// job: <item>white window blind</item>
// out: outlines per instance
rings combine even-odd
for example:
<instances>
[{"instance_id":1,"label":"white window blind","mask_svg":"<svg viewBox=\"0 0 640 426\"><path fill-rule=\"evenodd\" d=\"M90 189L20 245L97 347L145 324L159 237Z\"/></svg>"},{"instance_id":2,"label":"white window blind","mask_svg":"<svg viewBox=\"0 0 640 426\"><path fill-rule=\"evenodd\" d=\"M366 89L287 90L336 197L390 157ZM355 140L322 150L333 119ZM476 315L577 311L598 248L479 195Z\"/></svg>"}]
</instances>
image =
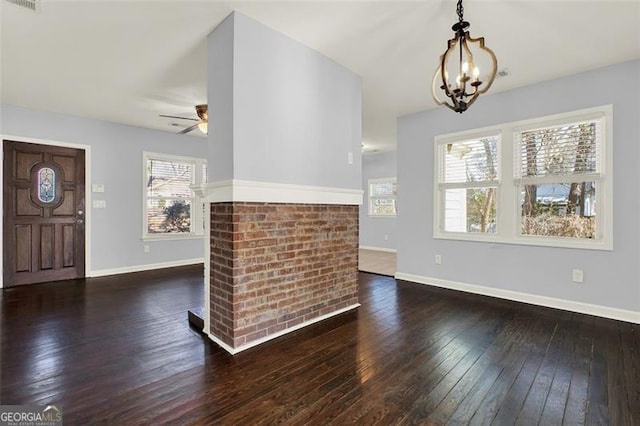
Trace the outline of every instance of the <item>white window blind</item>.
<instances>
[{"instance_id":1,"label":"white window blind","mask_svg":"<svg viewBox=\"0 0 640 426\"><path fill-rule=\"evenodd\" d=\"M602 119L598 119L540 129L536 129L517 132L514 136L519 148L515 164L516 169L514 173L515 177L525 179L560 176L569 176L595 174L600 173L601 167L601 160L600 156L602 139Z\"/></svg>"},{"instance_id":2,"label":"white window blind","mask_svg":"<svg viewBox=\"0 0 640 426\"><path fill-rule=\"evenodd\" d=\"M377 183L372 183L371 190L371 196L375 197L396 196L396 182L379 182Z\"/></svg>"},{"instance_id":3,"label":"white window blind","mask_svg":"<svg viewBox=\"0 0 640 426\"><path fill-rule=\"evenodd\" d=\"M494 182L498 180L498 155L497 151L498 141L498 136L490 136L473 140L445 143L440 146L440 153L439 157L440 165L440 183L475 183L482 184L490 182Z\"/></svg>"},{"instance_id":4,"label":"white window blind","mask_svg":"<svg viewBox=\"0 0 640 426\"><path fill-rule=\"evenodd\" d=\"M202 183L208 183L208 170L207 165L208 164L204 163L202 165Z\"/></svg>"},{"instance_id":5,"label":"white window blind","mask_svg":"<svg viewBox=\"0 0 640 426\"><path fill-rule=\"evenodd\" d=\"M177 198L182 198L187 199L191 198L191 191L190 187L193 182L193 164L188 162L168 161L149 158L148 161L149 179L147 187L148 197Z\"/></svg>"}]
</instances>

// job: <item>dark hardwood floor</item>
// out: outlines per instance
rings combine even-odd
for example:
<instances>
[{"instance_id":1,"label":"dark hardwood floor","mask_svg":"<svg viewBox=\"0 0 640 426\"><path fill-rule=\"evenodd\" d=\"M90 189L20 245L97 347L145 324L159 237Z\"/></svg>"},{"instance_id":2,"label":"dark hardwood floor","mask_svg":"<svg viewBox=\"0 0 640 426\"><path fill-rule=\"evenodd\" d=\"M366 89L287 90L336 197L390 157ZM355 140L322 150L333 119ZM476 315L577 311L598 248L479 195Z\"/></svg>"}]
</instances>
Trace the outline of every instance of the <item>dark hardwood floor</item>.
<instances>
[{"instance_id":1,"label":"dark hardwood floor","mask_svg":"<svg viewBox=\"0 0 640 426\"><path fill-rule=\"evenodd\" d=\"M62 406L65 424L233 424L409 424L544 424L640 425L640 331L637 325L407 283L366 273L360 273L361 309L332 318L232 357L187 325L187 310L202 303L202 268L187 267L84 280L77 280L6 289L0 294L0 404L52 403Z\"/></svg>"}]
</instances>

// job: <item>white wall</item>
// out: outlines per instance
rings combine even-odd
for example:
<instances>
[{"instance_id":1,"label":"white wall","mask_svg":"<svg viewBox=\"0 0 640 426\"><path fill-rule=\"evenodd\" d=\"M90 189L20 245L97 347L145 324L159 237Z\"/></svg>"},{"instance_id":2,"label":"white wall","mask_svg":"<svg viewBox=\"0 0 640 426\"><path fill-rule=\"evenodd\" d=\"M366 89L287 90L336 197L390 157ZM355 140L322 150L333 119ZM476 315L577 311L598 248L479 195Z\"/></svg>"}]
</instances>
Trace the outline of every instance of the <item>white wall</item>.
<instances>
[{"instance_id":1,"label":"white wall","mask_svg":"<svg viewBox=\"0 0 640 426\"><path fill-rule=\"evenodd\" d=\"M211 167L208 171L209 182L214 182L234 179L234 165L233 161L234 148L233 144L234 136L233 130L234 122L234 84L234 21L232 13L208 36L208 131L208 162L216 167Z\"/></svg>"},{"instance_id":2,"label":"white wall","mask_svg":"<svg viewBox=\"0 0 640 426\"><path fill-rule=\"evenodd\" d=\"M147 151L207 158L207 139L146 129L2 104L0 134L7 140L9 135L31 140L41 140L90 146L88 187L93 183L105 185L105 192L89 194L95 199L107 200L107 209L86 208L91 227L88 231L90 238L90 271L98 273L143 269L147 266L167 262L174 263L203 257L203 238L175 241L142 241L142 152ZM144 244L148 244L152 251L146 255L143 251Z\"/></svg>"},{"instance_id":3,"label":"white wall","mask_svg":"<svg viewBox=\"0 0 640 426\"><path fill-rule=\"evenodd\" d=\"M401 117L398 121L398 176L399 198L398 238L398 273L413 275L416 281L469 284L574 302L631 311L634 318L640 318L636 313L640 311L639 270L639 195L640 91L640 61L634 61L480 98L468 111L461 115L443 108ZM433 199L434 136L438 135L602 105L613 104L613 167L614 251L603 251L537 247L462 241L439 240L433 239ZM584 283L578 284L571 282L572 268L584 270ZM435 254L442 254L442 265L434 265Z\"/></svg>"},{"instance_id":4,"label":"white wall","mask_svg":"<svg viewBox=\"0 0 640 426\"><path fill-rule=\"evenodd\" d=\"M221 130L214 120L210 142L219 146L212 149L233 155L233 167L226 168L226 175L213 175L211 181L229 179L337 188L361 189L361 80L359 76L320 54L281 34L235 11L209 35L209 51L211 58L209 73L209 102L224 114L226 120L233 119L232 132L226 122ZM348 151L353 154L353 164L347 164ZM228 89L233 86L232 102ZM210 161L218 161L214 156Z\"/></svg>"},{"instance_id":5,"label":"white wall","mask_svg":"<svg viewBox=\"0 0 640 426\"><path fill-rule=\"evenodd\" d=\"M375 153L363 155L363 172L362 187L365 192L364 203L360 210L359 243L361 247L386 249L391 250L396 250L396 227L397 219L388 217L370 217L368 214L369 203L368 190L368 180L382 178L396 177L397 173L397 159L396 152L391 152ZM397 206L399 210L402 206Z\"/></svg>"}]
</instances>

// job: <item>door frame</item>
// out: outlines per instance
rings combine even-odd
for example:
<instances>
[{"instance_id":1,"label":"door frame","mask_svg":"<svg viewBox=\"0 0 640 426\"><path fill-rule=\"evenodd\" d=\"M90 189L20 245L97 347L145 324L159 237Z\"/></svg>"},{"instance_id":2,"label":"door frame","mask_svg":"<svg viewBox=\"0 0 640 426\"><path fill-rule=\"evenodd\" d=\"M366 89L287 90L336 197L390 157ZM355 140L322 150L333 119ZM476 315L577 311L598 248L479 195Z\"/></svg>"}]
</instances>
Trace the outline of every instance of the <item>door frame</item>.
<instances>
[{"instance_id":1,"label":"door frame","mask_svg":"<svg viewBox=\"0 0 640 426\"><path fill-rule=\"evenodd\" d=\"M7 140L44 145L78 149L85 151L85 251L85 269L84 273L85 277L91 277L91 234L92 224L91 177L91 146L89 145L29 137L5 134L0 134L0 140ZM2 161L0 161L0 181L4 186L4 175L3 171L4 159L4 143L2 147ZM4 288L3 275L4 261L0 261L0 288ZM0 240L3 240L4 214L2 214L2 222L3 226L0 226ZM4 259L3 254L4 244L0 244L0 259ZM0 212L3 212L3 197L0 197Z\"/></svg>"}]
</instances>

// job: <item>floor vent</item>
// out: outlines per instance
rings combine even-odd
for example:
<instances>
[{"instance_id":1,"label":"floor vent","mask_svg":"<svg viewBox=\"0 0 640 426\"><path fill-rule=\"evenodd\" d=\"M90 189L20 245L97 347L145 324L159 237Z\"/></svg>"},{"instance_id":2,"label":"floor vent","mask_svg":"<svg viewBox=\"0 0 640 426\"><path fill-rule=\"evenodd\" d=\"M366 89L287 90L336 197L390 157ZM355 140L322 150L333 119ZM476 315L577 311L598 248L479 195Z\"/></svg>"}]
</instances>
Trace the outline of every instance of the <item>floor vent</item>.
<instances>
[{"instance_id":1,"label":"floor vent","mask_svg":"<svg viewBox=\"0 0 640 426\"><path fill-rule=\"evenodd\" d=\"M5 0L6 2L14 4L23 7L36 12L39 10L38 0Z\"/></svg>"}]
</instances>

